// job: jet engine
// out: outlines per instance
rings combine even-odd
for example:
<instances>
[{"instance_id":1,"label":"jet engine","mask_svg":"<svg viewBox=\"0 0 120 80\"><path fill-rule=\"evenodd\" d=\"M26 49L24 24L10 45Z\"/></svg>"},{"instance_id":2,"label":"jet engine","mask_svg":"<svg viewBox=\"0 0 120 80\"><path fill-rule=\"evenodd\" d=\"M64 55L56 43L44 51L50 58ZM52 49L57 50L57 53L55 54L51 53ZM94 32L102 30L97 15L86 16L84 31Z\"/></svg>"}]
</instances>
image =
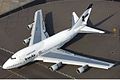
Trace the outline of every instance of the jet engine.
<instances>
[{"instance_id":1,"label":"jet engine","mask_svg":"<svg viewBox=\"0 0 120 80\"><path fill-rule=\"evenodd\" d=\"M85 66L80 67L75 71L78 73L83 73L87 68L88 70L88 65L83 65Z\"/></svg>"},{"instance_id":2,"label":"jet engine","mask_svg":"<svg viewBox=\"0 0 120 80\"><path fill-rule=\"evenodd\" d=\"M24 39L23 43L26 44L28 44L30 41L31 37L30 37L26 39Z\"/></svg>"},{"instance_id":3,"label":"jet engine","mask_svg":"<svg viewBox=\"0 0 120 80\"><path fill-rule=\"evenodd\" d=\"M34 23L30 24L29 24L27 28L29 30L32 28Z\"/></svg>"},{"instance_id":4,"label":"jet engine","mask_svg":"<svg viewBox=\"0 0 120 80\"><path fill-rule=\"evenodd\" d=\"M60 63L57 63L49 67L49 68L51 71L55 71L56 70L62 66L62 62L58 62Z\"/></svg>"}]
</instances>

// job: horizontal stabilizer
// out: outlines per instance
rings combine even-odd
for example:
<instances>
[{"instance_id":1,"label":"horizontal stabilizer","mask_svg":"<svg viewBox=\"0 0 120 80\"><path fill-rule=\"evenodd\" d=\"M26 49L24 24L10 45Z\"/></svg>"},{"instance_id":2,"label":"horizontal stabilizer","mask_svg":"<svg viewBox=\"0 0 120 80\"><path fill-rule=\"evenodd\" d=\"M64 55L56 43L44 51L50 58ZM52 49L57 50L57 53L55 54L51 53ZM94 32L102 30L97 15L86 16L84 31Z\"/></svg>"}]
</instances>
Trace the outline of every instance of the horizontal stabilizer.
<instances>
[{"instance_id":1,"label":"horizontal stabilizer","mask_svg":"<svg viewBox=\"0 0 120 80\"><path fill-rule=\"evenodd\" d=\"M106 33L104 31L96 29L86 26L85 26L79 30L79 33Z\"/></svg>"},{"instance_id":2,"label":"horizontal stabilizer","mask_svg":"<svg viewBox=\"0 0 120 80\"><path fill-rule=\"evenodd\" d=\"M74 25L78 20L79 18L75 12L73 12L72 15L72 26L74 26Z\"/></svg>"}]
</instances>

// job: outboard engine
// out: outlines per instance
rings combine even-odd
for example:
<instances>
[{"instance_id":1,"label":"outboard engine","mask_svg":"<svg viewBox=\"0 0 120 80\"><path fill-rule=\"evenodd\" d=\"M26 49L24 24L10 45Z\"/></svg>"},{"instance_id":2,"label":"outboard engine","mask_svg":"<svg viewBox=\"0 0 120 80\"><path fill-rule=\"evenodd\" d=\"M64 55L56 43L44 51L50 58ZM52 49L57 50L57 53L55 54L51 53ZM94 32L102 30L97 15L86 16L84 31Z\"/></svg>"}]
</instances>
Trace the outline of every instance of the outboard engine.
<instances>
[{"instance_id":1,"label":"outboard engine","mask_svg":"<svg viewBox=\"0 0 120 80\"><path fill-rule=\"evenodd\" d=\"M87 65L83 65L85 66L80 67L75 71L78 73L82 73L87 69L88 69L89 66Z\"/></svg>"},{"instance_id":2,"label":"outboard engine","mask_svg":"<svg viewBox=\"0 0 120 80\"><path fill-rule=\"evenodd\" d=\"M27 28L29 30L32 28L34 23L30 24L29 24Z\"/></svg>"},{"instance_id":3,"label":"outboard engine","mask_svg":"<svg viewBox=\"0 0 120 80\"><path fill-rule=\"evenodd\" d=\"M30 37L26 39L24 39L23 43L26 44L28 44L30 41L31 37Z\"/></svg>"},{"instance_id":4,"label":"outboard engine","mask_svg":"<svg viewBox=\"0 0 120 80\"><path fill-rule=\"evenodd\" d=\"M45 32L45 33L46 38L50 37L49 36L47 32Z\"/></svg>"},{"instance_id":5,"label":"outboard engine","mask_svg":"<svg viewBox=\"0 0 120 80\"><path fill-rule=\"evenodd\" d=\"M58 62L60 63L57 63L49 67L49 68L51 71L55 71L56 70L62 66L62 62Z\"/></svg>"}]
</instances>

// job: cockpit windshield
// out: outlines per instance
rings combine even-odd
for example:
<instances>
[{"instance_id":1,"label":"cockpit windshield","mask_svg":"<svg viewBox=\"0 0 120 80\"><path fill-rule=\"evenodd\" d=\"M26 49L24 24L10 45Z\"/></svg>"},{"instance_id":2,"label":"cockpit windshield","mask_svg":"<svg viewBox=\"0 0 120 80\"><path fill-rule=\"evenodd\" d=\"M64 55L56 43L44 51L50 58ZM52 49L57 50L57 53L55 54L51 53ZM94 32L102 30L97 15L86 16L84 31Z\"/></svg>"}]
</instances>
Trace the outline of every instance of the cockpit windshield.
<instances>
[{"instance_id":1,"label":"cockpit windshield","mask_svg":"<svg viewBox=\"0 0 120 80\"><path fill-rule=\"evenodd\" d=\"M16 57L12 57L9 59L16 59Z\"/></svg>"}]
</instances>

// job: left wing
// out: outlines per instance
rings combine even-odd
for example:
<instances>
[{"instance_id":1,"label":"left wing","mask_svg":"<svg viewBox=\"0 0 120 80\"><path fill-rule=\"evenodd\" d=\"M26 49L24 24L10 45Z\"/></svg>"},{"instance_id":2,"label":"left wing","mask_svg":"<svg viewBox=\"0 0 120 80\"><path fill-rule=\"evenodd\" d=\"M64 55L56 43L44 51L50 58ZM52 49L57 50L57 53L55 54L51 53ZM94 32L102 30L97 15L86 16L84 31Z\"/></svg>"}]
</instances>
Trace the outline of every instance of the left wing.
<instances>
[{"instance_id":1,"label":"left wing","mask_svg":"<svg viewBox=\"0 0 120 80\"><path fill-rule=\"evenodd\" d=\"M115 64L111 63L108 62L95 59L83 56L74 54L64 50L61 49L57 50L58 49L51 51L47 53L41 55L41 58L36 59L39 60L40 59L41 61L41 59L45 62L57 63L62 62L64 64L78 65L82 66L87 65L90 67L93 67L106 69L110 68Z\"/></svg>"},{"instance_id":2,"label":"left wing","mask_svg":"<svg viewBox=\"0 0 120 80\"><path fill-rule=\"evenodd\" d=\"M43 19L42 10L39 10L35 12L34 21L35 22L31 24L32 27L30 27L30 25L28 26L31 28L32 28L31 35L30 39L29 46L37 43L47 38L48 37L49 37L48 33L46 32L45 25Z\"/></svg>"}]
</instances>

